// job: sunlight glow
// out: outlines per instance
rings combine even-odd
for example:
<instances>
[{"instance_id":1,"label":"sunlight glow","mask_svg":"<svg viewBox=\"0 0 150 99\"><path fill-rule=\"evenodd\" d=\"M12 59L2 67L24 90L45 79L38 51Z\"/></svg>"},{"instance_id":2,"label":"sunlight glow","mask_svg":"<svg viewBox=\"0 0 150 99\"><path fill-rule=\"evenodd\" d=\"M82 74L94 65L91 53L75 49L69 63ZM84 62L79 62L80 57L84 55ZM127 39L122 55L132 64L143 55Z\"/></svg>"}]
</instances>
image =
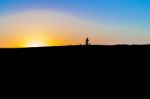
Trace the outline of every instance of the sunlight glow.
<instances>
[{"instance_id":1,"label":"sunlight glow","mask_svg":"<svg viewBox=\"0 0 150 99\"><path fill-rule=\"evenodd\" d=\"M34 42L29 42L26 47L42 47L47 46L49 45L43 42L38 42L40 41L36 42L38 41L32 41Z\"/></svg>"}]
</instances>

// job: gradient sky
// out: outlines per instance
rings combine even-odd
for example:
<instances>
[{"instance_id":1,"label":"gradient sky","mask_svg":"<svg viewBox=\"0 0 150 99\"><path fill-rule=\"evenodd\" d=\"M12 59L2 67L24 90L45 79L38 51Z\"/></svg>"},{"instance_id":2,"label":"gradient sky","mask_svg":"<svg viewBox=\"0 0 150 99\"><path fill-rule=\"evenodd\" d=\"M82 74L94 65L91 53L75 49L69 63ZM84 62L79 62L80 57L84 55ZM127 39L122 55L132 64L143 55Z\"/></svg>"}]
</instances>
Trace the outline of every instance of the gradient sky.
<instances>
[{"instance_id":1,"label":"gradient sky","mask_svg":"<svg viewBox=\"0 0 150 99\"><path fill-rule=\"evenodd\" d=\"M82 44L87 36L91 39L91 44L145 44L150 43L150 0L0 0L0 47L25 47L27 44L29 42L41 40L41 41L46 42L50 45L63 45L78 44Z\"/></svg>"}]
</instances>

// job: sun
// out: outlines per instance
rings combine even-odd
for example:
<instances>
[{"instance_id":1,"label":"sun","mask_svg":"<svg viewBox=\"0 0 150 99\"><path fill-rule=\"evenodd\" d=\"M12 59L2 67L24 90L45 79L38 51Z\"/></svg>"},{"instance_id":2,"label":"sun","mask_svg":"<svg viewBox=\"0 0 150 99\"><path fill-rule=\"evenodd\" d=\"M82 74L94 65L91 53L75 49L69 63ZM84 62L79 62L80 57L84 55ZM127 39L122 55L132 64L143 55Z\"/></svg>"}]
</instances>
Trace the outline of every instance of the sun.
<instances>
[{"instance_id":1,"label":"sun","mask_svg":"<svg viewBox=\"0 0 150 99\"><path fill-rule=\"evenodd\" d=\"M31 41L33 42L29 42L26 47L42 47L47 46L49 45L43 42L37 41Z\"/></svg>"}]
</instances>

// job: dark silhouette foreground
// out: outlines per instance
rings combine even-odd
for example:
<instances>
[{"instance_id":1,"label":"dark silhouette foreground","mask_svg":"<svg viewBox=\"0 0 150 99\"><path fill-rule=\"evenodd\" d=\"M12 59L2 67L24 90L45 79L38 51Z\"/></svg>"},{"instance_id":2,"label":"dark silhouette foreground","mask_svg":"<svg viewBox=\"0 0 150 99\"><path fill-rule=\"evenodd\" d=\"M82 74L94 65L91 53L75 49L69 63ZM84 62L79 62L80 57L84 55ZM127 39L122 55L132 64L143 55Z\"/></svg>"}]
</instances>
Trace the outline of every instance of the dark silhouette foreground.
<instances>
[{"instance_id":1,"label":"dark silhouette foreground","mask_svg":"<svg viewBox=\"0 0 150 99\"><path fill-rule=\"evenodd\" d=\"M108 46L91 45L87 46L82 46L78 45L80 46L72 46L52 47L34 48L30 48L10 49L0 49L0 58L1 64L5 64L3 66L10 64L7 66L11 66L12 69L14 69L14 66L19 65L19 67L27 68L28 66L28 70L33 69L39 69L43 68L49 72L50 68L55 68L56 70L60 70L61 72L70 70L69 71L71 72L72 70L76 71L80 70L83 72L92 72L93 69L98 71L110 73L119 72L126 72L125 74L130 71L135 71L140 72L137 70L139 70L145 66L150 66L149 58L150 56L150 46L148 45L136 45L130 46L126 45Z\"/></svg>"},{"instance_id":2,"label":"dark silhouette foreground","mask_svg":"<svg viewBox=\"0 0 150 99\"><path fill-rule=\"evenodd\" d=\"M27 60L31 59L34 60L49 60L47 61L56 60L61 61L64 59L66 60L62 62L67 62L69 61L74 62L74 63L82 60L86 60L86 62L94 61L97 62L110 61L116 59L116 61L120 61L120 60L125 62L126 61L129 59L136 58L140 59L144 58L149 57L150 53L150 45L131 45L133 46L125 45L107 46L94 45L90 45L88 46L68 46L52 47L34 48L25 48L7 49L0 49L0 58L8 60L8 59L12 60L16 59L17 60L23 60L24 62L25 58ZM104 61L101 61L102 60Z\"/></svg>"},{"instance_id":3,"label":"dark silhouette foreground","mask_svg":"<svg viewBox=\"0 0 150 99\"><path fill-rule=\"evenodd\" d=\"M109 88L114 92L117 87L122 89L127 88L129 91L130 86L135 85L135 88L138 88L135 84L140 81L144 81L143 79L144 77L149 80L147 76L149 72L149 68L150 64L149 60L150 54L150 45L136 46L121 45L119 46L97 46L91 45L87 46L83 45L84 46L75 46L53 47L33 48L11 49L0 49L0 66L6 68L5 71L2 69L0 70L5 72L3 75L8 75L6 79L12 75L12 78L17 77L20 83L20 79L22 78L24 83L24 79L28 79L29 84L33 79L38 79L33 85L40 81L44 84L46 89L49 84L51 86L56 85L57 87L62 86L65 87L61 89L66 89L66 85L72 88L73 85L73 90L77 88L80 92L81 87L82 88L87 91L87 89L90 91L89 86L100 89L103 91ZM129 84L136 79L138 80L131 85ZM8 81L12 82L13 80ZM117 90L120 92L120 89ZM101 86L100 88L97 86ZM119 86L124 86L122 87Z\"/></svg>"}]
</instances>

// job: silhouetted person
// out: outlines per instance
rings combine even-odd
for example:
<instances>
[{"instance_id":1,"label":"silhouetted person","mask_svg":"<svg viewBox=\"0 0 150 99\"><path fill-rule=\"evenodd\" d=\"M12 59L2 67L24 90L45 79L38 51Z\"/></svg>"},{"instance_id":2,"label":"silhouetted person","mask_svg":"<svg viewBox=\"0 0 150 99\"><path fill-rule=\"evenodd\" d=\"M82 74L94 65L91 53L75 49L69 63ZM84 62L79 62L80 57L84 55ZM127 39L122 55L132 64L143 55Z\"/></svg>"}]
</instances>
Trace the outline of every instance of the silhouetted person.
<instances>
[{"instance_id":1,"label":"silhouetted person","mask_svg":"<svg viewBox=\"0 0 150 99\"><path fill-rule=\"evenodd\" d=\"M90 39L86 38L86 46L89 45L89 40Z\"/></svg>"}]
</instances>

